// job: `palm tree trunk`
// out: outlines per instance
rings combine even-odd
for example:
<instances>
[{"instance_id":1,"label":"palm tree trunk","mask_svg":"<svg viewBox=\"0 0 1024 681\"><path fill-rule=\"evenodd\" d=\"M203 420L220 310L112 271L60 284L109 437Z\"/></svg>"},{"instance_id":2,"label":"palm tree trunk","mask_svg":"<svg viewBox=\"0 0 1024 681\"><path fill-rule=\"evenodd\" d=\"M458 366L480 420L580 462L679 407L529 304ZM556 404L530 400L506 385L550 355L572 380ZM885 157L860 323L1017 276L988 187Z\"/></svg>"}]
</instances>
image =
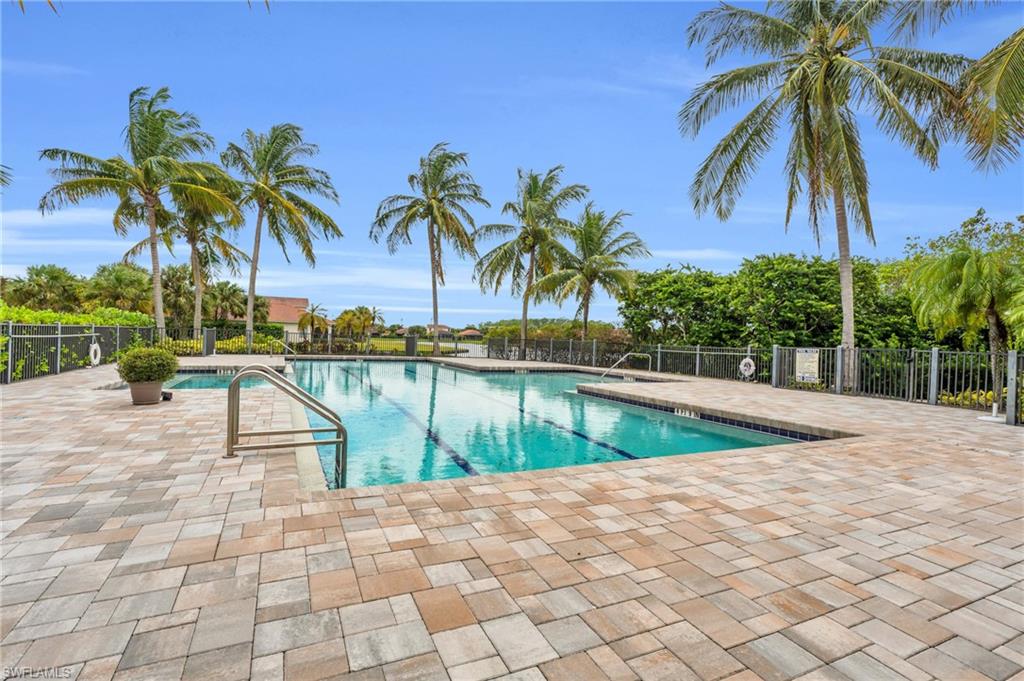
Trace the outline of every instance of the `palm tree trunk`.
<instances>
[{"instance_id":1,"label":"palm tree trunk","mask_svg":"<svg viewBox=\"0 0 1024 681\"><path fill-rule=\"evenodd\" d=\"M986 319L988 327L989 338L990 361L992 377L993 407L993 415L997 414L1002 404L1003 382L1003 369L1004 361L1002 355L1006 348L1008 339L1008 333L1006 327L997 311L991 302L986 311Z\"/></svg>"},{"instance_id":2,"label":"palm tree trunk","mask_svg":"<svg viewBox=\"0 0 1024 681\"><path fill-rule=\"evenodd\" d=\"M530 250L525 286L523 291L522 312L520 334L520 360L526 360L526 347L528 331L528 313L530 296L534 278L535 258L535 249Z\"/></svg>"},{"instance_id":3,"label":"palm tree trunk","mask_svg":"<svg viewBox=\"0 0 1024 681\"><path fill-rule=\"evenodd\" d=\"M203 278L198 253L194 244L191 244L191 264L193 276L194 288L193 334L198 339L201 331L202 323L202 312Z\"/></svg>"},{"instance_id":4,"label":"palm tree trunk","mask_svg":"<svg viewBox=\"0 0 1024 681\"><path fill-rule=\"evenodd\" d=\"M251 347L254 324L254 312L256 292L256 285L262 225L264 214L264 209L261 204L258 209L255 230L254 243L251 258L251 266L247 299L246 314L246 339L247 347Z\"/></svg>"},{"instance_id":5,"label":"palm tree trunk","mask_svg":"<svg viewBox=\"0 0 1024 681\"><path fill-rule=\"evenodd\" d=\"M586 293L583 299L582 314L582 321L583 323L581 335L581 340L586 340L588 331L589 315L590 294Z\"/></svg>"},{"instance_id":6,"label":"palm tree trunk","mask_svg":"<svg viewBox=\"0 0 1024 681\"><path fill-rule=\"evenodd\" d=\"M431 219L428 223L428 247L430 254L431 282L432 289L433 333L433 348L432 353L435 357L440 355L440 350L438 332L439 319L438 302L437 279L437 269L436 236L434 230L434 224Z\"/></svg>"},{"instance_id":7,"label":"palm tree trunk","mask_svg":"<svg viewBox=\"0 0 1024 681\"><path fill-rule=\"evenodd\" d=\"M843 191L840 186L833 186L833 196L836 227L842 315L841 345L844 349L843 383L845 388L856 385L855 369L856 365L855 349L854 287L848 224Z\"/></svg>"},{"instance_id":8,"label":"palm tree trunk","mask_svg":"<svg viewBox=\"0 0 1024 681\"><path fill-rule=\"evenodd\" d=\"M156 217L156 200L148 196L145 200L146 215L149 231L149 241L151 261L153 307L154 317L160 334L165 328L165 320L163 304L161 272L159 262L158 248L159 244Z\"/></svg>"}]
</instances>

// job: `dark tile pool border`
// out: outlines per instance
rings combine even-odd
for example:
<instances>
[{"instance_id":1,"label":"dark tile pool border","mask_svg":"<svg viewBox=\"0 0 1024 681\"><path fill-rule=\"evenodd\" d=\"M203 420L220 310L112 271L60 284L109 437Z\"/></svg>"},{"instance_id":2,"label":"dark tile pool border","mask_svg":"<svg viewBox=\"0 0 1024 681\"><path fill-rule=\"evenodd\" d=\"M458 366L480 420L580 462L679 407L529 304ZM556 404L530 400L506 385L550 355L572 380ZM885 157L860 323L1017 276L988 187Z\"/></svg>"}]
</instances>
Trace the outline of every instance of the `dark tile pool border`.
<instances>
[{"instance_id":1,"label":"dark tile pool border","mask_svg":"<svg viewBox=\"0 0 1024 681\"><path fill-rule=\"evenodd\" d=\"M687 415L711 422L773 435L796 441L813 442L828 440L833 438L792 429L782 428L736 418L726 417L698 411L679 409ZM677 414L677 408L651 402L611 395L589 389L581 385L576 387L579 394L672 414Z\"/></svg>"}]
</instances>

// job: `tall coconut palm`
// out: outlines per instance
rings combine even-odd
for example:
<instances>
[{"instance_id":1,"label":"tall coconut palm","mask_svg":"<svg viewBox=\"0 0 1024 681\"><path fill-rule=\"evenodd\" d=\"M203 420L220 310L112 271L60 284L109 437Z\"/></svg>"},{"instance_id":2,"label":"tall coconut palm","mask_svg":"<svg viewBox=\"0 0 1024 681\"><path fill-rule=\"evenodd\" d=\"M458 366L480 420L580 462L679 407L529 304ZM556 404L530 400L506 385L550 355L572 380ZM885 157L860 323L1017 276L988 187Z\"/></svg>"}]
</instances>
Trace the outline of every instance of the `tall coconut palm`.
<instances>
[{"instance_id":1,"label":"tall coconut palm","mask_svg":"<svg viewBox=\"0 0 1024 681\"><path fill-rule=\"evenodd\" d=\"M229 215L223 220L218 218L225 217L200 209L186 208L174 215L163 210L158 218L161 229L161 235L168 250L172 252L175 240L180 239L189 247L189 264L192 282L191 289L193 293L192 308L192 321L193 333L198 337L202 327L204 291L210 276L225 265L232 274L237 274L239 263L248 261L248 255L228 240L225 235L238 227L237 216ZM132 247L125 255L125 261L130 260L140 255L148 244L148 240L143 240ZM181 316L179 323L185 318Z\"/></svg>"},{"instance_id":2,"label":"tall coconut palm","mask_svg":"<svg viewBox=\"0 0 1024 681\"><path fill-rule=\"evenodd\" d=\"M171 97L168 88L160 88L151 95L148 88L142 87L130 92L128 122L123 133L128 157L116 156L106 159L60 148L43 149L40 157L60 163L51 173L58 182L40 199L39 209L44 213L94 198L115 197L121 202L113 213L113 225L118 234L124 234L141 216L149 231L154 316L158 329L165 326L159 258L160 233L158 215L168 201L178 207L192 207L213 212L238 213L231 199L214 187L229 180L218 166L190 158L213 147L213 138L200 130L199 120L193 114L168 108Z\"/></svg>"},{"instance_id":3,"label":"tall coconut palm","mask_svg":"<svg viewBox=\"0 0 1024 681\"><path fill-rule=\"evenodd\" d=\"M784 174L787 185L786 225L799 198L805 197L811 230L818 236L821 214L831 208L835 220L842 308L842 346L855 346L853 287L849 223L875 241L869 202L867 166L861 148L858 112L873 115L878 128L933 169L937 163L938 133L927 124L932 115L956 105L957 91L949 83L961 77L971 61L964 57L901 47L878 46L871 31L888 20L892 3L851 0L779 0L765 12L724 4L699 13L687 29L690 44L705 43L708 67L726 55L757 53L766 55L766 61L725 71L698 86L678 114L681 132L695 136L720 112L754 98L758 103L735 124L701 164L689 191L697 214L712 210L720 220L728 220L740 195L785 125L790 136Z\"/></svg>"},{"instance_id":4,"label":"tall coconut palm","mask_svg":"<svg viewBox=\"0 0 1024 681\"><path fill-rule=\"evenodd\" d=\"M632 284L636 273L629 267L627 260L632 258L649 257L650 253L638 235L631 231L622 231L623 221L629 214L621 211L609 216L604 211L596 210L592 203L588 203L577 221L567 231L572 244L571 250L557 242L553 249L557 266L555 271L538 279L534 285L538 296L550 297L560 304L571 297L579 301L577 314L582 320L581 340L587 338L590 308L594 295L599 289L614 297L620 297Z\"/></svg>"},{"instance_id":5,"label":"tall coconut palm","mask_svg":"<svg viewBox=\"0 0 1024 681\"><path fill-rule=\"evenodd\" d=\"M415 194L409 195L398 194L387 197L379 205L374 222L370 230L370 238L377 242L384 236L389 252L395 253L402 244L412 244L411 230L416 224L423 223L426 227L431 279L433 322L433 355L440 355L438 332L438 285L444 286L444 269L442 259L442 244L448 240L459 257L477 255L472 233L476 228L474 220L468 209L474 205L490 206L468 168L468 154L450 151L446 143L438 143L420 160L418 171L408 176L408 184Z\"/></svg>"},{"instance_id":6,"label":"tall coconut palm","mask_svg":"<svg viewBox=\"0 0 1024 681\"><path fill-rule=\"evenodd\" d=\"M522 295L522 309L520 329L520 358L525 360L529 305L534 296L533 284L538 275L543 276L551 273L555 266L555 248L558 238L566 234L568 223L558 214L569 204L586 196L588 188L580 183L561 187L562 168L559 164L542 175L533 171L518 170L517 199L503 205L502 213L512 217L517 224L494 224L482 226L474 236L478 240L498 236L511 238L501 243L479 258L475 272L483 290L492 289L497 293L505 280L509 280L513 295Z\"/></svg>"},{"instance_id":7,"label":"tall coconut palm","mask_svg":"<svg viewBox=\"0 0 1024 681\"><path fill-rule=\"evenodd\" d=\"M294 241L311 268L316 262L313 241L321 236L326 239L342 236L341 231L333 219L319 206L304 195L323 198L337 204L338 196L328 173L300 162L319 154L319 146L303 141L301 128L293 124L277 124L266 133L257 133L250 129L245 131L241 145L230 143L220 157L224 165L239 172L244 191L239 205L256 212L253 248L250 257L250 269L246 316L246 333L251 338L255 316L256 286L264 219L269 234L279 245L287 260L287 241Z\"/></svg>"},{"instance_id":8,"label":"tall coconut palm","mask_svg":"<svg viewBox=\"0 0 1024 681\"><path fill-rule=\"evenodd\" d=\"M961 98L960 105L947 112L946 121L965 135L968 157L981 169L990 170L999 169L1019 158L1021 144L1024 139L1024 26L1018 28L970 66L958 84ZM895 4L892 34L909 40L926 30L934 32L954 17L976 5L973 0L906 0Z\"/></svg>"},{"instance_id":9,"label":"tall coconut palm","mask_svg":"<svg viewBox=\"0 0 1024 681\"><path fill-rule=\"evenodd\" d=\"M325 314L325 310L320 304L311 304L307 309L303 311L298 320L298 328L300 332L310 331L314 333L318 332L326 332L328 326L328 322Z\"/></svg>"},{"instance_id":10,"label":"tall coconut palm","mask_svg":"<svg viewBox=\"0 0 1024 681\"><path fill-rule=\"evenodd\" d=\"M239 318L246 313L246 298L245 291L237 284L227 281L219 281L208 287L204 293L204 306L213 318L220 321L224 321L230 318Z\"/></svg>"}]
</instances>

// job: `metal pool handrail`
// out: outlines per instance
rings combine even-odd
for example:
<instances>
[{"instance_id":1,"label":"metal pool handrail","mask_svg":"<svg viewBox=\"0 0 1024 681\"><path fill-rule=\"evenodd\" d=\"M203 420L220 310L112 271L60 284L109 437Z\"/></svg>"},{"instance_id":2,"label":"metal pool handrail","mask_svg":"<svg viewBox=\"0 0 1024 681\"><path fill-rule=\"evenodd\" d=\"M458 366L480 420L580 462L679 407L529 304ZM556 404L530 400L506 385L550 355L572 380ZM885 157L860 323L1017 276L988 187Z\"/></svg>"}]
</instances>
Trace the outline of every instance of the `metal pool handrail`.
<instances>
[{"instance_id":1,"label":"metal pool handrail","mask_svg":"<svg viewBox=\"0 0 1024 681\"><path fill-rule=\"evenodd\" d=\"M305 446L310 443L296 441L240 444L241 437L259 437L277 435L311 434L321 432L335 432L335 438L314 441L313 445L330 444L335 445L335 478L337 487L345 487L347 475L347 431L336 413L309 393L280 376L275 370L263 364L256 363L244 367L235 374L228 389L227 425L228 429L225 458L235 458L237 451L243 451L300 446ZM263 379L303 406L310 409L330 423L328 427L245 431L239 431L240 391L242 379L249 376Z\"/></svg>"},{"instance_id":2,"label":"metal pool handrail","mask_svg":"<svg viewBox=\"0 0 1024 681\"><path fill-rule=\"evenodd\" d=\"M623 355L600 376L602 378L606 377L608 373L612 370L627 358L631 356L636 356L647 357L648 361L648 367L647 371L650 372L652 365L652 357L650 354L641 352L628 352Z\"/></svg>"},{"instance_id":3,"label":"metal pool handrail","mask_svg":"<svg viewBox=\"0 0 1024 681\"><path fill-rule=\"evenodd\" d=\"M296 351L288 345L285 341L275 338L271 338L270 340L281 345L285 349L285 354L290 353L293 355L297 355Z\"/></svg>"}]
</instances>

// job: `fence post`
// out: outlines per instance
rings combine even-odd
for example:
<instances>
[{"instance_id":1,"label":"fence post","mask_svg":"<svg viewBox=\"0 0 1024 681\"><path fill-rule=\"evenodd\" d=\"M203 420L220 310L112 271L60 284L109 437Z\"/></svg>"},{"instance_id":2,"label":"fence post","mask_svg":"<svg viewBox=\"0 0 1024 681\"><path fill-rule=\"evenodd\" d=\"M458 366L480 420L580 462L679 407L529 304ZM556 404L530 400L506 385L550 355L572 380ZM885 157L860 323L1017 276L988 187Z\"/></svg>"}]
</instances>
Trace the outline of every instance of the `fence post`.
<instances>
[{"instance_id":1,"label":"fence post","mask_svg":"<svg viewBox=\"0 0 1024 681\"><path fill-rule=\"evenodd\" d=\"M701 347L699 343L696 347L695 370L695 376L699 377L701 374Z\"/></svg>"},{"instance_id":2,"label":"fence post","mask_svg":"<svg viewBox=\"0 0 1024 681\"><path fill-rule=\"evenodd\" d=\"M553 337L549 339L549 349L548 362L553 362Z\"/></svg>"},{"instance_id":3,"label":"fence post","mask_svg":"<svg viewBox=\"0 0 1024 681\"><path fill-rule=\"evenodd\" d=\"M57 330L57 342L56 373L59 374L61 369L62 333L61 322L56 322Z\"/></svg>"},{"instance_id":4,"label":"fence post","mask_svg":"<svg viewBox=\"0 0 1024 681\"><path fill-rule=\"evenodd\" d=\"M115 328L115 354L119 352L120 348L120 325L116 323Z\"/></svg>"},{"instance_id":5,"label":"fence post","mask_svg":"<svg viewBox=\"0 0 1024 681\"><path fill-rule=\"evenodd\" d=\"M570 364L574 364L572 350L573 339L571 338L569 339L568 356L568 363Z\"/></svg>"},{"instance_id":6,"label":"fence post","mask_svg":"<svg viewBox=\"0 0 1024 681\"><path fill-rule=\"evenodd\" d=\"M939 364L939 348L933 347L931 351L931 357L929 365L928 404L935 405L938 403Z\"/></svg>"},{"instance_id":7,"label":"fence post","mask_svg":"<svg viewBox=\"0 0 1024 681\"><path fill-rule=\"evenodd\" d=\"M14 352L13 341L13 323L9 320L7 323L7 361L5 369L6 375L5 383L10 385L12 377L13 356Z\"/></svg>"},{"instance_id":8,"label":"fence post","mask_svg":"<svg viewBox=\"0 0 1024 681\"><path fill-rule=\"evenodd\" d=\"M592 366L597 366L597 340L593 338L592 345Z\"/></svg>"},{"instance_id":9,"label":"fence post","mask_svg":"<svg viewBox=\"0 0 1024 681\"><path fill-rule=\"evenodd\" d=\"M834 392L837 394L842 394L843 390L844 376L844 362L845 348L841 345L836 347L835 364L835 381Z\"/></svg>"},{"instance_id":10,"label":"fence post","mask_svg":"<svg viewBox=\"0 0 1024 681\"><path fill-rule=\"evenodd\" d=\"M660 342L657 346L657 352L656 354L657 358L656 363L658 373L661 372L662 356L662 345Z\"/></svg>"},{"instance_id":11,"label":"fence post","mask_svg":"<svg viewBox=\"0 0 1024 681\"><path fill-rule=\"evenodd\" d=\"M510 359L508 355L508 339L507 335L504 339L504 359L508 360L509 359Z\"/></svg>"},{"instance_id":12,"label":"fence post","mask_svg":"<svg viewBox=\"0 0 1024 681\"><path fill-rule=\"evenodd\" d=\"M1018 354L1016 350L1010 350L1007 354L1006 371L1007 375L1006 422L1009 425L1017 425L1019 417L1019 407L1017 403L1019 386L1018 385Z\"/></svg>"},{"instance_id":13,"label":"fence post","mask_svg":"<svg viewBox=\"0 0 1024 681\"><path fill-rule=\"evenodd\" d=\"M781 355L779 346L773 343L772 349L771 387L775 388L780 388L780 365Z\"/></svg>"}]
</instances>

